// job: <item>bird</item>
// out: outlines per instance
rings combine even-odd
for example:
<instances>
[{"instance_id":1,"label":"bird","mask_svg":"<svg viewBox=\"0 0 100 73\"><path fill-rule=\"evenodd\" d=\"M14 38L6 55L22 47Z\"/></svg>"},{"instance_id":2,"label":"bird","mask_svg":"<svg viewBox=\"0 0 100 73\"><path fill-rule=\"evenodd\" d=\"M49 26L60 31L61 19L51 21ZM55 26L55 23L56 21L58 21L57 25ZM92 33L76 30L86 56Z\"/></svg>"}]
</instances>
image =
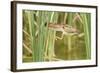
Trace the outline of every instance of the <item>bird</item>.
<instances>
[{"instance_id":1,"label":"bird","mask_svg":"<svg viewBox=\"0 0 100 73\"><path fill-rule=\"evenodd\" d=\"M53 23L49 23L47 24L46 24L48 28L48 29L56 31L58 31L62 32L62 33L61 37L58 37L56 38L62 40L64 35L74 35L78 34L79 31L74 27L70 26L72 25L64 24L59 24Z\"/></svg>"}]
</instances>

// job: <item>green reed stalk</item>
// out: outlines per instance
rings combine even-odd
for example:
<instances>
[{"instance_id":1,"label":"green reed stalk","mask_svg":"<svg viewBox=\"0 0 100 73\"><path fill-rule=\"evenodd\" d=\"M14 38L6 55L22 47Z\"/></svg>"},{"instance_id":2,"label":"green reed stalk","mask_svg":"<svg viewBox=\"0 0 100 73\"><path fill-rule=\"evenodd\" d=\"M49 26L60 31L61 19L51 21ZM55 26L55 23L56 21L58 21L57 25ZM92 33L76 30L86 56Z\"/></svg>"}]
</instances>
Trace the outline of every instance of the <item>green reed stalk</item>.
<instances>
[{"instance_id":1,"label":"green reed stalk","mask_svg":"<svg viewBox=\"0 0 100 73\"><path fill-rule=\"evenodd\" d=\"M73 48L71 46L72 44L71 40L72 42L71 38L72 39L70 35L68 35L68 40L67 38L68 44L68 59L72 59L71 58L70 50ZM73 13L68 13L68 24L71 25L72 25L73 15Z\"/></svg>"},{"instance_id":2,"label":"green reed stalk","mask_svg":"<svg viewBox=\"0 0 100 73\"><path fill-rule=\"evenodd\" d=\"M36 50L39 52L36 53L38 57L37 56L37 61L44 61L44 54L45 50L44 52L45 47L44 49L45 41L45 35L46 37L45 32L46 34L44 27L45 29L44 23L45 25L45 12L41 11L38 11L37 22L39 26L38 27L39 32L38 35L37 39Z\"/></svg>"},{"instance_id":3,"label":"green reed stalk","mask_svg":"<svg viewBox=\"0 0 100 73\"><path fill-rule=\"evenodd\" d=\"M32 54L33 61L36 61L34 54L35 50L34 51L35 47L35 32L34 34L35 30L35 27L33 22L34 18L33 13L31 11L27 11L28 21L29 26L29 30L31 41Z\"/></svg>"},{"instance_id":4,"label":"green reed stalk","mask_svg":"<svg viewBox=\"0 0 100 73\"><path fill-rule=\"evenodd\" d=\"M91 21L86 18L90 16L87 16L87 14L83 14L85 13L81 14L82 20L83 20L83 24L85 36L85 41L86 47L87 59L90 59L91 58L91 54L90 43L90 37L89 32L90 34L89 29L90 31L89 27L90 29L89 24L90 26L89 22Z\"/></svg>"},{"instance_id":5,"label":"green reed stalk","mask_svg":"<svg viewBox=\"0 0 100 73\"><path fill-rule=\"evenodd\" d=\"M54 57L54 53L55 51L54 50L55 38L56 31L52 30L49 30L48 33L49 36L48 37L49 40L47 41L49 42L48 47L48 59L51 60L52 60L53 55ZM55 23L57 21L56 18L58 16L54 16L57 14L55 12L51 12L53 13L50 13L50 18L49 22Z\"/></svg>"}]
</instances>

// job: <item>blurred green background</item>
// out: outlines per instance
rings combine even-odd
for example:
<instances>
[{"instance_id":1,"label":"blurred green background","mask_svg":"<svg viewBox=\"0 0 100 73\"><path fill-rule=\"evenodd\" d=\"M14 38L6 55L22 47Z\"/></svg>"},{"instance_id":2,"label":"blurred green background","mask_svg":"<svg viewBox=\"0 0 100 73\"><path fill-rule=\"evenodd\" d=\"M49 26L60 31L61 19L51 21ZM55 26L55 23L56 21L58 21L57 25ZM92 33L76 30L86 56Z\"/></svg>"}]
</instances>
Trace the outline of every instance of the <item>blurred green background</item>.
<instances>
[{"instance_id":1,"label":"blurred green background","mask_svg":"<svg viewBox=\"0 0 100 73\"><path fill-rule=\"evenodd\" d=\"M63 12L47 11L25 10L23 10L23 29L23 62L38 62L51 61L68 60L82 60L91 59L91 26L91 14L89 13L67 12ZM73 27L77 28L77 29L80 33L77 35L64 35L64 38L61 40L57 39L56 41L56 36L61 36L62 32L60 32L48 29L48 27L44 25L47 24L48 26L48 23L65 24L65 25L67 24Z\"/></svg>"}]
</instances>

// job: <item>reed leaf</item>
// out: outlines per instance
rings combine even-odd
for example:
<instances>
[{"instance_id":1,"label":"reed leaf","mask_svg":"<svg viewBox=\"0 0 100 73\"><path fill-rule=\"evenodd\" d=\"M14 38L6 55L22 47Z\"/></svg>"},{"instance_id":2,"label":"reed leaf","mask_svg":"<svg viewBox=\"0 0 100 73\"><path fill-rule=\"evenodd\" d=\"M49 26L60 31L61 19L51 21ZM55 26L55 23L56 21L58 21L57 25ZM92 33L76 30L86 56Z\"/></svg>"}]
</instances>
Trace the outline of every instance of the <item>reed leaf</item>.
<instances>
[{"instance_id":1,"label":"reed leaf","mask_svg":"<svg viewBox=\"0 0 100 73\"><path fill-rule=\"evenodd\" d=\"M90 17L89 14L82 13L84 14L80 14L82 18L83 22L84 29L85 37L86 50L87 55L87 59L90 59L91 57L91 50L90 47L91 49L90 44L90 33L89 35L90 31L89 32L90 28L89 26L90 24L90 20L88 18Z\"/></svg>"}]
</instances>

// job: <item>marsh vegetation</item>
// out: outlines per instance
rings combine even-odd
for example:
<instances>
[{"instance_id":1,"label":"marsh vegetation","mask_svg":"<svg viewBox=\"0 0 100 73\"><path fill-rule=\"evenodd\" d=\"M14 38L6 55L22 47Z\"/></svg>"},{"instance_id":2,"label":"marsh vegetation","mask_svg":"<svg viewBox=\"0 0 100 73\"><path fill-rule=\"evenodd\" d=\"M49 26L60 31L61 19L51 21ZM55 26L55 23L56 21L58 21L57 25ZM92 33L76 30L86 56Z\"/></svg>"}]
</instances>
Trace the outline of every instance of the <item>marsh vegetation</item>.
<instances>
[{"instance_id":1,"label":"marsh vegetation","mask_svg":"<svg viewBox=\"0 0 100 73\"><path fill-rule=\"evenodd\" d=\"M69 12L63 12L47 11L23 10L23 28L22 27L23 31L22 30L23 34L23 62L37 62L52 61L69 60L82 60L91 59L91 35L90 37L91 33L91 15L89 13L85 13ZM52 23L52 25L56 25L57 24L62 25L62 24L66 26L67 25L68 25L78 30L78 32L74 32L79 34L75 35L73 34L75 33L69 33L65 35L64 35L62 39L57 39L57 37L61 37L62 33L61 31L57 31L49 29L48 28L49 23ZM69 31L71 31L70 29Z\"/></svg>"}]
</instances>

